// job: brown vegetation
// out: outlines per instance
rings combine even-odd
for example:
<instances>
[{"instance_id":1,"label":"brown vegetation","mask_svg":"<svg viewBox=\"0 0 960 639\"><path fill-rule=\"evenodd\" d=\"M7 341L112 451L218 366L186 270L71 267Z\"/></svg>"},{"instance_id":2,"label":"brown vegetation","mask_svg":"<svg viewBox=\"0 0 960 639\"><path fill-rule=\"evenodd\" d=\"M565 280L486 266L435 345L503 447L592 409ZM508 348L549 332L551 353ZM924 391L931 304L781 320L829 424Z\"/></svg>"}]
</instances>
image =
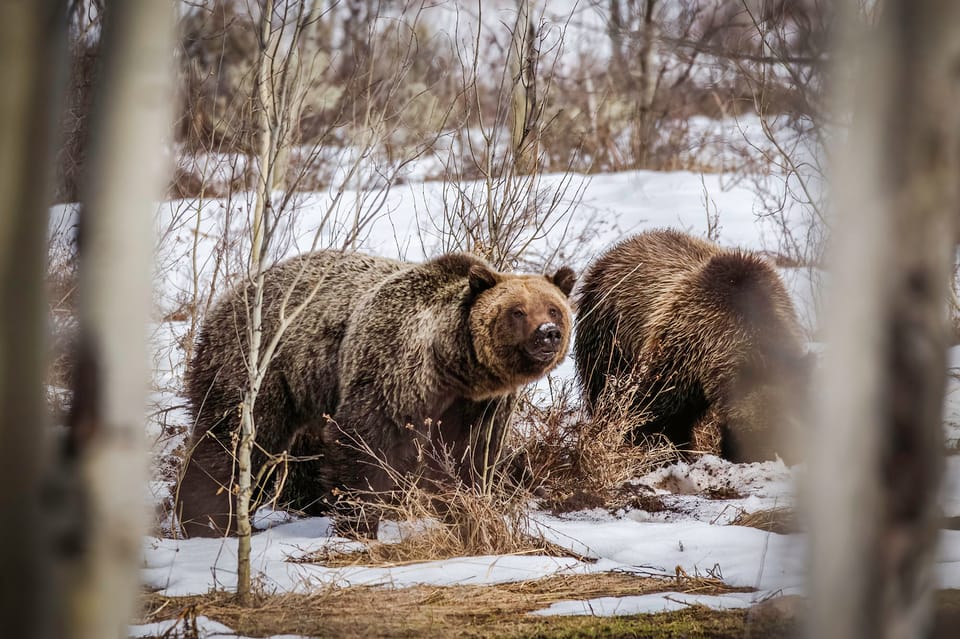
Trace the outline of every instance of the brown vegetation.
<instances>
[{"instance_id":1,"label":"brown vegetation","mask_svg":"<svg viewBox=\"0 0 960 639\"><path fill-rule=\"evenodd\" d=\"M624 573L606 573L594 575L559 576L533 581L488 586L418 587L398 589L379 587L323 588L309 595L260 595L252 607L237 606L233 595L222 593L177 599L149 593L144 599L143 622L180 618L189 629L192 620L204 615L224 623L237 632L249 636L265 636L282 633L329 637L454 637L565 636L560 630L568 625L584 628L604 624L601 620L581 617L574 619L532 617L527 614L558 601L609 596L625 596L671 591L717 594L736 591L715 580L683 575L668 579L643 577ZM646 617L645 627L663 626L674 629L658 636L716 636L739 637L731 629L732 624L742 633L746 612L737 611L734 624L723 614L691 606L686 612ZM632 622L610 620L611 627L604 633L590 636L624 636L613 629L629 630ZM725 626L728 631L720 636L714 633ZM571 636L583 636L571 629ZM673 633L686 628L682 635Z\"/></svg>"},{"instance_id":2,"label":"brown vegetation","mask_svg":"<svg viewBox=\"0 0 960 639\"><path fill-rule=\"evenodd\" d=\"M540 403L528 397L521 400L517 421L516 438L518 448L524 451L530 475L537 479L537 486L544 498L544 507L555 512L565 512L593 507L620 508L635 502L638 498L634 491L626 489L626 482L679 458L678 450L663 438L651 438L640 445L633 445L627 436L635 426L629 393L620 397L620 401L609 402L607 411L592 417L585 411L577 396L578 390L570 382L551 387L549 399Z\"/></svg>"},{"instance_id":3,"label":"brown vegetation","mask_svg":"<svg viewBox=\"0 0 960 639\"><path fill-rule=\"evenodd\" d=\"M785 116L807 135L811 118L821 117L820 88L830 10L817 0L787 3L728 0L718 3L699 0L583 3L569 16L546 15L533 3L521 44L511 44L503 29L491 28L481 3L455 2L446 7L411 1L399 7L373 0L335 4L308 17L309 34L301 55L310 72L289 100L295 144L280 160L307 190L321 189L331 181L322 171L300 172L302 149L345 149L365 135L386 133L376 151L392 161L410 156L421 144L443 161L447 149L460 148L455 174L461 178L480 178L489 168L481 146L504 146L509 136L496 133L478 147L475 137L492 123L508 129L516 79L523 73L523 130L517 140L534 147L528 166L541 170L616 171L636 168L711 171L743 167L747 159L705 159L695 152L714 136L689 123L693 115L711 119L754 113L771 120ZM177 169L170 189L173 196L222 196L228 188L252 187L256 170L252 163L237 164L222 181L210 180L210 168L231 156L255 156L255 85L259 9L235 0L203 0L186 7L180 20L178 118L175 130ZM99 48L97 37L102 11L75 10L70 38L73 62L66 144L59 157L60 200L76 200L75 176L85 161L85 123ZM571 28L587 29L592 37L609 41L611 60L599 59L590 48L573 53L573 43L563 41ZM457 33L441 27L456 11ZM443 166L430 177L447 178L454 167ZM513 61L511 49L523 46L523 60ZM75 7L99 6L96 1L73 3ZM290 11L290 3L277 3L277 11Z\"/></svg>"}]
</instances>

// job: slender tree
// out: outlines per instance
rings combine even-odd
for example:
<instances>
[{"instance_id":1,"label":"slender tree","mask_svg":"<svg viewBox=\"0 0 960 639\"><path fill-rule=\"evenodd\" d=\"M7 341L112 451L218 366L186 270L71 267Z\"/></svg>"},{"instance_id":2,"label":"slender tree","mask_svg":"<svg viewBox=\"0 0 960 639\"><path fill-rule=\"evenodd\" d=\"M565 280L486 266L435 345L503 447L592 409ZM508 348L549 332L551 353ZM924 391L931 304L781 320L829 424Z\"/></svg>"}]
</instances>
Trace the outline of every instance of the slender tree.
<instances>
[{"instance_id":1,"label":"slender tree","mask_svg":"<svg viewBox=\"0 0 960 639\"><path fill-rule=\"evenodd\" d=\"M540 115L542 108L538 101L537 84L537 70L539 55L536 44L537 31L532 20L530 0L518 0L516 22L513 29L509 57L513 77L511 97L512 116L510 121L516 169L519 174L526 174L535 171L538 162L540 135Z\"/></svg>"}]
</instances>

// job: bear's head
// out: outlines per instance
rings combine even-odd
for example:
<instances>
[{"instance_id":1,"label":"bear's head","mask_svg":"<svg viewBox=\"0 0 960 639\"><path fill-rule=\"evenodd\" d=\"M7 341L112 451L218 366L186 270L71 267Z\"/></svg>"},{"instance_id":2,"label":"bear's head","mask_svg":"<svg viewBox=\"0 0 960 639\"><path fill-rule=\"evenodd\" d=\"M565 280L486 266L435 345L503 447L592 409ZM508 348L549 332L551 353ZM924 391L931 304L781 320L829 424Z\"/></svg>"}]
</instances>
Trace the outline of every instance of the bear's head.
<instances>
[{"instance_id":1,"label":"bear's head","mask_svg":"<svg viewBox=\"0 0 960 639\"><path fill-rule=\"evenodd\" d=\"M565 356L569 345L572 322L569 295L575 281L574 271L564 266L552 276L534 275L516 275L499 273L484 265L474 264L469 270L469 284L473 298L469 319L471 333L477 356L481 364L512 388L537 379L557 366Z\"/></svg>"}]
</instances>

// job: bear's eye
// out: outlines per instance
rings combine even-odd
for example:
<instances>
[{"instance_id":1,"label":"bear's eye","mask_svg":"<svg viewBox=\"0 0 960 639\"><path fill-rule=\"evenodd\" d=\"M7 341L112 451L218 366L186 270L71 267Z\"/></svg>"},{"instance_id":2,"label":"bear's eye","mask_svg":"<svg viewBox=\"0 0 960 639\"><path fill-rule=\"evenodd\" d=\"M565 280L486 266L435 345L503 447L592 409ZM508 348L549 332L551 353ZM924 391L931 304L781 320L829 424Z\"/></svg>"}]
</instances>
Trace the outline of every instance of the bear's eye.
<instances>
[{"instance_id":1,"label":"bear's eye","mask_svg":"<svg viewBox=\"0 0 960 639\"><path fill-rule=\"evenodd\" d=\"M549 310L549 314L552 320L556 321L560 319L560 314L559 310L552 306Z\"/></svg>"},{"instance_id":2,"label":"bear's eye","mask_svg":"<svg viewBox=\"0 0 960 639\"><path fill-rule=\"evenodd\" d=\"M524 310L517 308L516 308L512 310L512 316L515 318L520 319L526 316L526 312Z\"/></svg>"}]
</instances>

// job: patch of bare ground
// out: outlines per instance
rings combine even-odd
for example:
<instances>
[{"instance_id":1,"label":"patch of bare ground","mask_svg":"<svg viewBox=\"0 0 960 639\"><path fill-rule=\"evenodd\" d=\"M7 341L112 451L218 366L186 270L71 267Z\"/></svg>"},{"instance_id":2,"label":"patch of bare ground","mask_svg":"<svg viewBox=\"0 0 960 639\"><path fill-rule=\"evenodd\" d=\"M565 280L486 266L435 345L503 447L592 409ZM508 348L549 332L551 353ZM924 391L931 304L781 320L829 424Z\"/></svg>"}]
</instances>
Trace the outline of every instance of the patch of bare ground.
<instances>
[{"instance_id":1,"label":"patch of bare ground","mask_svg":"<svg viewBox=\"0 0 960 639\"><path fill-rule=\"evenodd\" d=\"M705 491L704 496L712 500L726 500L739 499L744 497L744 495L731 486L722 486L720 487L710 488Z\"/></svg>"},{"instance_id":2,"label":"patch of bare ground","mask_svg":"<svg viewBox=\"0 0 960 639\"><path fill-rule=\"evenodd\" d=\"M239 634L255 637L286 633L315 637L516 637L615 636L687 637L742 636L725 631L736 626L742 630L746 613L720 613L697 607L677 613L614 618L580 617L536 617L528 614L559 601L610 596L627 596L673 591L713 594L750 590L732 588L715 579L679 573L675 579L654 578L625 573L605 573L588 575L558 576L538 580L487 586L387 588L366 586L325 588L310 594L259 595L251 607L240 606L232 593L216 592L194 597L168 597L154 593L144 594L140 624L178 618L189 628L194 618L204 615L228 626ZM651 620L674 630L650 635L640 629L652 627Z\"/></svg>"}]
</instances>

